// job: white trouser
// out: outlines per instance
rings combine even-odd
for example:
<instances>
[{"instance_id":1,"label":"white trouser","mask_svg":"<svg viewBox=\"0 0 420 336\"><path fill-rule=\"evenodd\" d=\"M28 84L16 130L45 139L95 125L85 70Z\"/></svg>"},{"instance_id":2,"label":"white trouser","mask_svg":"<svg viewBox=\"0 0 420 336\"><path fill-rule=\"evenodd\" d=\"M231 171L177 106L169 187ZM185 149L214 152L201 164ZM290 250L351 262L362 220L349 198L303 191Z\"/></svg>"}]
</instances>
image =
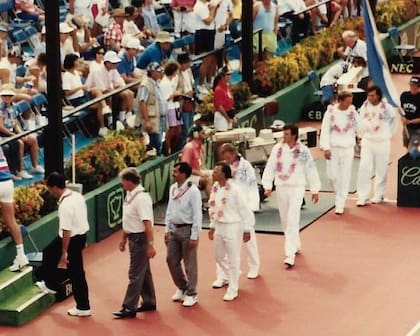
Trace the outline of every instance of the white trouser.
<instances>
[{"instance_id":1,"label":"white trouser","mask_svg":"<svg viewBox=\"0 0 420 336\"><path fill-rule=\"evenodd\" d=\"M227 120L223 114L218 111L217 110L214 114L214 122L215 130L218 131L226 131L232 129L232 123Z\"/></svg>"},{"instance_id":2,"label":"white trouser","mask_svg":"<svg viewBox=\"0 0 420 336\"><path fill-rule=\"evenodd\" d=\"M186 32L193 33L195 29L191 26L192 18L191 12L185 13L187 12L181 12L173 11L174 23L174 32L175 34L179 34L182 32Z\"/></svg>"},{"instance_id":3,"label":"white trouser","mask_svg":"<svg viewBox=\"0 0 420 336\"><path fill-rule=\"evenodd\" d=\"M327 161L327 175L331 182L335 193L335 204L336 208L344 208L346 199L348 195L350 184L354 154L354 146L346 148L338 147L332 147L330 151L331 151L331 159Z\"/></svg>"},{"instance_id":4,"label":"white trouser","mask_svg":"<svg viewBox=\"0 0 420 336\"><path fill-rule=\"evenodd\" d=\"M216 222L215 227L215 233L214 237L215 243L214 245L216 262L226 276L229 283L229 287L228 290L237 294L238 288L238 284L240 273L240 253L243 230L241 223L233 223L225 224Z\"/></svg>"},{"instance_id":5,"label":"white trouser","mask_svg":"<svg viewBox=\"0 0 420 336\"><path fill-rule=\"evenodd\" d=\"M285 240L285 256L288 257L294 256L297 251L301 248L301 244L299 232L299 228L301 207L305 191L304 187L280 186L276 186L276 193L277 203L279 211L281 223L284 232Z\"/></svg>"},{"instance_id":6,"label":"white trouser","mask_svg":"<svg viewBox=\"0 0 420 336\"><path fill-rule=\"evenodd\" d=\"M253 271L257 273L259 272L260 262L260 260L258 248L255 231L253 228L250 232L251 236L250 240L244 244L247 252L247 259L248 263L249 271ZM216 264L216 273L217 279L220 279L227 280L227 276L226 275L218 264Z\"/></svg>"},{"instance_id":7,"label":"white trouser","mask_svg":"<svg viewBox=\"0 0 420 336\"><path fill-rule=\"evenodd\" d=\"M358 174L358 181L357 188L359 200L364 201L369 199L371 188L371 175L374 167L375 177L375 181L374 179L375 187L374 198L379 199L383 197L385 192L389 158L390 156L390 140L385 140L380 142L376 142L365 139L362 141L360 163Z\"/></svg>"}]
</instances>

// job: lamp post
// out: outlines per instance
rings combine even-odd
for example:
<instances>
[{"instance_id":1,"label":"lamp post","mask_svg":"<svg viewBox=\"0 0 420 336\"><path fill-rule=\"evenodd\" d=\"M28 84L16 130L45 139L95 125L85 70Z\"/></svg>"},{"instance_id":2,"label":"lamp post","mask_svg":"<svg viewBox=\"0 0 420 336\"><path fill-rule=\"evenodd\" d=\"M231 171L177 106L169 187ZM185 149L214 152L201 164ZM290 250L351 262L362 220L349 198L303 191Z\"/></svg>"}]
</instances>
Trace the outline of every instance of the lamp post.
<instances>
[{"instance_id":1,"label":"lamp post","mask_svg":"<svg viewBox=\"0 0 420 336\"><path fill-rule=\"evenodd\" d=\"M241 46L242 52L242 71L243 81L247 82L252 92L254 88L253 83L253 0L242 0L242 42Z\"/></svg>"}]
</instances>

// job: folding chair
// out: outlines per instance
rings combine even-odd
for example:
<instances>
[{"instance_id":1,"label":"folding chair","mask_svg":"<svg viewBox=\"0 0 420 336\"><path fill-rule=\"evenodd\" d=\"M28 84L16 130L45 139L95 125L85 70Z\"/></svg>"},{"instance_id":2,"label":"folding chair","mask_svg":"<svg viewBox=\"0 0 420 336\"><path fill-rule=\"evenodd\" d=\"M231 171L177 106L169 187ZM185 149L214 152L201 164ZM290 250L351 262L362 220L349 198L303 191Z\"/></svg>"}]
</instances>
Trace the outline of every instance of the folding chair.
<instances>
[{"instance_id":1,"label":"folding chair","mask_svg":"<svg viewBox=\"0 0 420 336\"><path fill-rule=\"evenodd\" d=\"M289 18L279 17L278 28L278 36L285 47L289 47L291 43L291 32L292 22Z\"/></svg>"},{"instance_id":2,"label":"folding chair","mask_svg":"<svg viewBox=\"0 0 420 336\"><path fill-rule=\"evenodd\" d=\"M18 118L21 123L22 127L24 130L28 130L33 129L34 125L35 127L34 113L31 106L29 102L25 100L21 100L13 105L17 113ZM33 119L33 124L31 123L31 119Z\"/></svg>"},{"instance_id":3,"label":"folding chair","mask_svg":"<svg viewBox=\"0 0 420 336\"><path fill-rule=\"evenodd\" d=\"M26 255L30 263L31 262L41 262L43 258L43 253L39 251L39 250L32 237L29 232L28 228L24 225L20 225L20 228L21 234L23 238L27 237L31 244L34 250L34 252L28 253Z\"/></svg>"},{"instance_id":4,"label":"folding chair","mask_svg":"<svg viewBox=\"0 0 420 336\"><path fill-rule=\"evenodd\" d=\"M393 50L397 52L400 59L404 64L405 61L403 56L407 56L408 60L408 62L412 63L414 62L413 55L413 54L416 50L416 45L412 44L402 44L401 42L401 38L400 33L397 27L391 27L388 31L389 36L393 46Z\"/></svg>"},{"instance_id":5,"label":"folding chair","mask_svg":"<svg viewBox=\"0 0 420 336\"><path fill-rule=\"evenodd\" d=\"M308 79L311 85L313 90L313 94L316 96L322 101L322 90L319 89L319 77L316 71L312 70L307 73L307 75Z\"/></svg>"}]
</instances>

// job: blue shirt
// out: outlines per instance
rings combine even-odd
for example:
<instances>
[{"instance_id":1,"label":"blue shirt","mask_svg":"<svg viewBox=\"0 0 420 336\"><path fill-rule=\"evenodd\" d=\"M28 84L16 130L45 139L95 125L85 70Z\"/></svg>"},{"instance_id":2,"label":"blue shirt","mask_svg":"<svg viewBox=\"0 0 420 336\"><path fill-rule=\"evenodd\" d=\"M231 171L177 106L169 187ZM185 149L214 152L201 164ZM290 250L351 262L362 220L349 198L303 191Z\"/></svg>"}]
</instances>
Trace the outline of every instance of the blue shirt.
<instances>
[{"instance_id":1,"label":"blue shirt","mask_svg":"<svg viewBox=\"0 0 420 336\"><path fill-rule=\"evenodd\" d=\"M141 69L146 69L148 65L152 62L156 62L160 64L169 57L170 53L169 49L168 52L164 52L161 48L159 43L155 42L154 42L146 48L142 54L141 54L137 60L137 66Z\"/></svg>"},{"instance_id":2,"label":"blue shirt","mask_svg":"<svg viewBox=\"0 0 420 336\"><path fill-rule=\"evenodd\" d=\"M136 59L135 57L129 58L126 52L125 51L121 57L121 61L118 65L117 69L120 74L124 74L130 77L131 77L132 74L137 64Z\"/></svg>"}]
</instances>

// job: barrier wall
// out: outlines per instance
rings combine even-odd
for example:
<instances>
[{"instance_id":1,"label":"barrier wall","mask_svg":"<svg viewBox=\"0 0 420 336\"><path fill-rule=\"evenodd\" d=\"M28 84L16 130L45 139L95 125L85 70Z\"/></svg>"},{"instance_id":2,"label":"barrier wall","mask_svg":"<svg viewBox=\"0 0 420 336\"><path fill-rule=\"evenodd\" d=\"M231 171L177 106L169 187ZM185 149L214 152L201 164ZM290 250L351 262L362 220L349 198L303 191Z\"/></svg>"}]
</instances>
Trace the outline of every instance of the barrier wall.
<instances>
[{"instance_id":1,"label":"barrier wall","mask_svg":"<svg viewBox=\"0 0 420 336\"><path fill-rule=\"evenodd\" d=\"M296 122L300 120L302 109L317 99L313 94L313 90L308 80L304 78L271 96L258 100L251 106L237 114L239 127L254 127L258 131L273 120L280 119L288 123ZM88 243L98 242L121 228L122 205L124 194L118 178L116 179L85 195L88 208L89 222L91 226L88 236ZM145 188L150 192L153 202L157 203L166 199L171 179L171 174L174 164L178 158L178 153L165 157L159 157L144 163L139 167ZM40 250L50 243L56 235L58 228L57 211L46 216L29 226L29 232ZM0 270L11 264L15 255L15 248L10 236L0 241ZM420 16L400 27L420 48ZM270 117L264 115L263 106L270 101L278 101L278 114ZM206 143L206 159L205 163L208 168L213 167L213 143ZM389 39L385 39L383 43L385 52L389 55L392 49ZM25 242L25 251L30 252L34 250L26 237ZM320 74L326 71L327 67L316 71Z\"/></svg>"}]
</instances>

